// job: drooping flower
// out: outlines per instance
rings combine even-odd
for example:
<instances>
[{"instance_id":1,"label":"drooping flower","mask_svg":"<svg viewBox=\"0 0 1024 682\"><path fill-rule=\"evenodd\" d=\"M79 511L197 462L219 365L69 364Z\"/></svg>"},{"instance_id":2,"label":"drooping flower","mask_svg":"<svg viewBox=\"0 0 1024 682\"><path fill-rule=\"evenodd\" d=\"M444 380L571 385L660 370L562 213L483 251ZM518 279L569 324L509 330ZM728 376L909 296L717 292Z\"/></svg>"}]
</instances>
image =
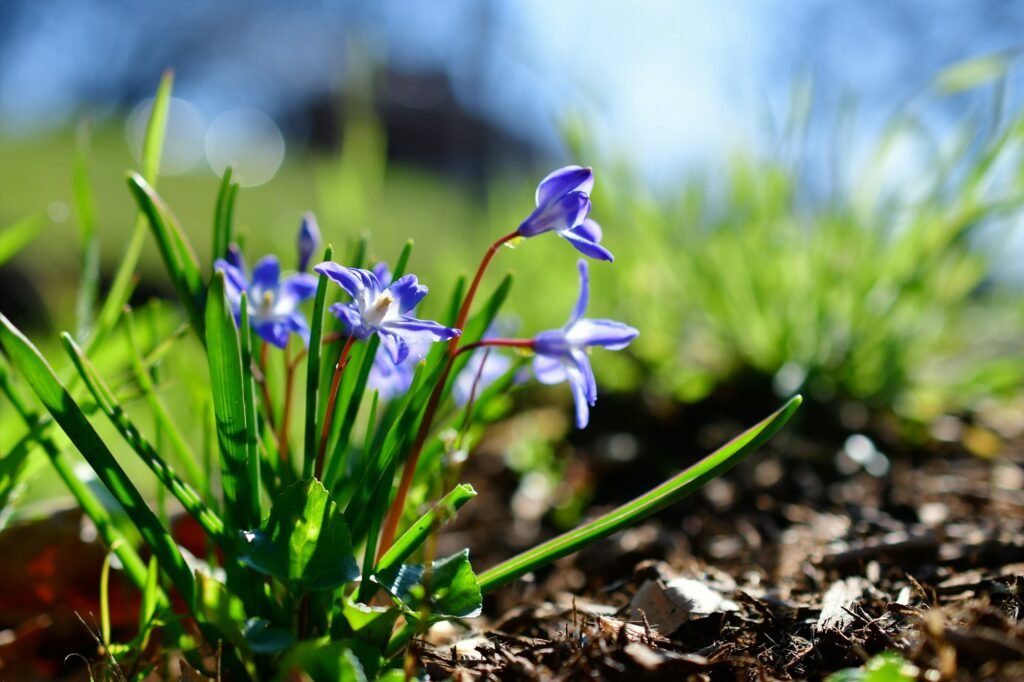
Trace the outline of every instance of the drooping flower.
<instances>
[{"instance_id":1,"label":"drooping flower","mask_svg":"<svg viewBox=\"0 0 1024 682\"><path fill-rule=\"evenodd\" d=\"M330 311L345 323L347 333L358 339L365 339L374 333L391 338L395 343L386 345L396 365L408 357L410 345L450 340L460 335L460 330L448 328L436 322L414 318L410 313L427 294L428 288L419 284L415 275L405 275L386 287L374 272L357 268L350 268L328 261L314 267L314 271L327 277L342 287L351 297L351 302L331 305Z\"/></svg>"},{"instance_id":2,"label":"drooping flower","mask_svg":"<svg viewBox=\"0 0 1024 682\"><path fill-rule=\"evenodd\" d=\"M573 393L576 415L576 425L583 429L589 421L589 407L595 404L597 396L597 387L587 353L589 347L598 346L613 350L623 349L638 336L638 331L630 326L613 320L584 318L589 296L589 274L587 262L581 259L578 263L581 284L580 295L567 324L560 329L544 331L534 337L532 347L536 354L533 365L535 375L540 383L555 384L568 380Z\"/></svg>"},{"instance_id":3,"label":"drooping flower","mask_svg":"<svg viewBox=\"0 0 1024 682\"><path fill-rule=\"evenodd\" d=\"M552 230L568 241L579 251L589 257L601 260L613 261L612 253L600 245L601 231L597 223L587 218L591 208L590 193L595 182L591 167L567 166L552 172L541 181L536 190L536 208L519 226L516 233L523 237L532 237Z\"/></svg>"},{"instance_id":4,"label":"drooping flower","mask_svg":"<svg viewBox=\"0 0 1024 682\"><path fill-rule=\"evenodd\" d=\"M311 258L314 252L321 243L321 236L315 216L312 212L308 212L303 216L298 235L298 268L299 272L306 272Z\"/></svg>"},{"instance_id":5,"label":"drooping flower","mask_svg":"<svg viewBox=\"0 0 1024 682\"><path fill-rule=\"evenodd\" d=\"M244 291L247 295L247 310L250 324L257 335L269 343L281 348L286 346L290 334L295 333L308 345L309 330L305 317L297 307L316 293L317 279L310 274L298 273L282 279L278 258L270 254L257 262L252 271L251 281L240 252L236 249L228 252L232 262L219 258L215 263L215 269L224 273L226 294L237 322L241 321L241 296Z\"/></svg>"}]
</instances>

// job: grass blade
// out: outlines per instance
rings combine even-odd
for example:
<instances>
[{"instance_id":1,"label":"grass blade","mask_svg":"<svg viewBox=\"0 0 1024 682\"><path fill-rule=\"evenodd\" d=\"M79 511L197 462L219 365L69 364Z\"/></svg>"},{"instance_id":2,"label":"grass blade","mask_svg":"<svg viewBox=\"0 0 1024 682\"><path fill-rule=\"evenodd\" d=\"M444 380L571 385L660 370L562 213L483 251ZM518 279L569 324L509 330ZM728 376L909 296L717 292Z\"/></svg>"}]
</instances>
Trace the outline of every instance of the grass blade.
<instances>
[{"instance_id":1,"label":"grass blade","mask_svg":"<svg viewBox=\"0 0 1024 682\"><path fill-rule=\"evenodd\" d=\"M375 568L375 573L383 573L401 564L441 525L450 520L459 509L477 494L470 484L460 484L446 495L403 534L382 557Z\"/></svg>"},{"instance_id":2,"label":"grass blade","mask_svg":"<svg viewBox=\"0 0 1024 682\"><path fill-rule=\"evenodd\" d=\"M803 398L796 395L780 409L692 466L650 491L591 522L542 544L487 570L479 576L480 589L485 593L502 586L537 568L575 552L592 543L633 524L680 500L734 466L765 442L781 428L798 408Z\"/></svg>"},{"instance_id":3,"label":"grass blade","mask_svg":"<svg viewBox=\"0 0 1024 682\"><path fill-rule=\"evenodd\" d=\"M252 491L252 496L250 500L252 518L258 522L261 518L259 494L260 486L260 458L258 444L258 419L256 409L256 399L254 379L252 373L253 355L252 331L248 318L247 294L242 292L240 305L241 323L239 331L241 356L242 401L246 418L246 457L249 485Z\"/></svg>"},{"instance_id":4,"label":"grass blade","mask_svg":"<svg viewBox=\"0 0 1024 682\"><path fill-rule=\"evenodd\" d=\"M128 175L128 186L148 221L176 292L187 312L191 322L198 335L203 338L204 318L203 314L204 288L196 255L173 214L153 188L137 172Z\"/></svg>"},{"instance_id":5,"label":"grass blade","mask_svg":"<svg viewBox=\"0 0 1024 682\"><path fill-rule=\"evenodd\" d=\"M213 238L211 256L211 274L214 260L226 257L228 247L233 239L233 226L234 204L239 185L231 181L232 175L232 170L230 166L225 169L219 190L215 208Z\"/></svg>"},{"instance_id":6,"label":"grass blade","mask_svg":"<svg viewBox=\"0 0 1024 682\"><path fill-rule=\"evenodd\" d=\"M66 351L100 409L117 429L122 436L167 489L181 503L183 508L192 516L214 542L224 546L224 525L218 516L208 508L196 491L178 477L149 442L145 440L138 429L131 421L106 384L70 335L64 333L61 338Z\"/></svg>"},{"instance_id":7,"label":"grass blade","mask_svg":"<svg viewBox=\"0 0 1024 682\"><path fill-rule=\"evenodd\" d=\"M206 309L206 343L218 438L221 455L222 484L228 525L233 530L253 528L259 525L258 487L252 485L247 458L250 450L243 387L242 354L234 318L226 299L223 273L219 272L213 277Z\"/></svg>"},{"instance_id":8,"label":"grass blade","mask_svg":"<svg viewBox=\"0 0 1024 682\"><path fill-rule=\"evenodd\" d=\"M311 478L317 450L317 431L319 404L320 372L322 356L322 343L328 281L325 276L320 275L315 297L310 332L310 337L307 360L306 395L304 441L305 446L303 468L303 479ZM333 247L329 245L325 251L323 261L330 261L333 255Z\"/></svg>"},{"instance_id":9,"label":"grass blade","mask_svg":"<svg viewBox=\"0 0 1024 682\"><path fill-rule=\"evenodd\" d=\"M44 226L44 222L39 216L33 215L24 218L11 225L7 226L0 234L0 265L2 265L16 254L36 237Z\"/></svg>"},{"instance_id":10,"label":"grass blade","mask_svg":"<svg viewBox=\"0 0 1024 682\"><path fill-rule=\"evenodd\" d=\"M76 139L76 150L72 181L74 211L79 228L80 244L82 252L82 274L76 304L77 326L76 335L80 339L87 338L93 324L99 285L99 244L96 234L96 216L94 194L88 171L87 161L89 138L89 128L84 124L79 127Z\"/></svg>"},{"instance_id":11,"label":"grass blade","mask_svg":"<svg viewBox=\"0 0 1024 682\"><path fill-rule=\"evenodd\" d=\"M172 537L163 527L72 397L60 383L53 371L36 348L0 313L0 343L10 359L26 379L40 400L85 458L99 478L126 512L191 611L196 607L194 578ZM140 561L138 568L144 576L145 570Z\"/></svg>"},{"instance_id":12,"label":"grass blade","mask_svg":"<svg viewBox=\"0 0 1024 682\"><path fill-rule=\"evenodd\" d=\"M127 303L133 286L133 275L144 245L146 230L146 219L140 212L135 221L132 233L113 282L98 316L93 336L89 340L86 350L89 354L113 328L122 313L123 306ZM142 175L151 185L155 186L165 137L173 80L173 71L167 70L162 77L153 104L144 139L141 161Z\"/></svg>"}]
</instances>

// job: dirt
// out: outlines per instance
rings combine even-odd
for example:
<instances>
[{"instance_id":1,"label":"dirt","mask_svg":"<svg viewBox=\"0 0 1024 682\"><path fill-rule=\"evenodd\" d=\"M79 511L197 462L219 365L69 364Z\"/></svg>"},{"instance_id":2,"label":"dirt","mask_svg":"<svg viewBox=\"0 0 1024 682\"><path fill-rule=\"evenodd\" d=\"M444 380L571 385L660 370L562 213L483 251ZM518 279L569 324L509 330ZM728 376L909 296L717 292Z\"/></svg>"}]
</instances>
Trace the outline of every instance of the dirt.
<instances>
[{"instance_id":1,"label":"dirt","mask_svg":"<svg viewBox=\"0 0 1024 682\"><path fill-rule=\"evenodd\" d=\"M904 671L926 680L979 679L1024 680L1024 446L1003 441L988 459L969 454L960 444L927 439L911 447L882 421L864 424L866 437L812 412L734 471L676 507L488 597L484 618L467 623L468 629L437 627L417 642L416 657L432 678L526 680L575 679L820 679L837 670L858 666L880 652L897 651L911 664ZM604 482L593 487L599 512L660 481L669 465L652 450L674 454L728 433L733 420L718 418L710 429L694 429L690 441L672 440L675 427L645 426L657 438L640 442L627 462L606 452L615 432L593 433L570 452L569 478ZM501 443L485 444L468 474L482 495L464 510L448 540L453 545L469 541L476 565L485 567L556 532L548 523L526 524L512 516L506 503L515 493L500 461Z\"/></svg>"}]
</instances>

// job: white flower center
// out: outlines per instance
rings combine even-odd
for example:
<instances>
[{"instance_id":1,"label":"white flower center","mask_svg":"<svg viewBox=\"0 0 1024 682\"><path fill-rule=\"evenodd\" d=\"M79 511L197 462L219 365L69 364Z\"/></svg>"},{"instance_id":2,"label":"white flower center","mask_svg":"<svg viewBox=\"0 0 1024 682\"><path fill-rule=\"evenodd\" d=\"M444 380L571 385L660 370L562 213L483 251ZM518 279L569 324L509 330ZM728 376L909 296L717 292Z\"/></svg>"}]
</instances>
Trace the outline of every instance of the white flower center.
<instances>
[{"instance_id":1,"label":"white flower center","mask_svg":"<svg viewBox=\"0 0 1024 682\"><path fill-rule=\"evenodd\" d=\"M389 292L383 292L363 313L363 319L371 326L379 326L384 320L388 318L395 300Z\"/></svg>"}]
</instances>

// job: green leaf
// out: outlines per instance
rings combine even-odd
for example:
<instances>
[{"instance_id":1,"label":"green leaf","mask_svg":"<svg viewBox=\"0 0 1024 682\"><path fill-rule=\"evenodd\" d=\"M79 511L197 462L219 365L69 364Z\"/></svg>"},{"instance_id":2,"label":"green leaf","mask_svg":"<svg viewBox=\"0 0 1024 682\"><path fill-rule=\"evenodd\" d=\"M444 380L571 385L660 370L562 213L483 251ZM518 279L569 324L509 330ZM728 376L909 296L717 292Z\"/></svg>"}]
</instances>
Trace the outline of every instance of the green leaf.
<instances>
[{"instance_id":1,"label":"green leaf","mask_svg":"<svg viewBox=\"0 0 1024 682\"><path fill-rule=\"evenodd\" d=\"M484 572L479 577L480 587L485 593L502 586L538 568L577 551L594 542L636 523L678 501L729 470L758 448L781 428L798 408L802 399L798 394L777 411L692 466L650 491L589 523L535 547Z\"/></svg>"},{"instance_id":2,"label":"green leaf","mask_svg":"<svg viewBox=\"0 0 1024 682\"><path fill-rule=\"evenodd\" d=\"M304 434L305 452L303 467L303 478L309 478L312 474L318 448L317 438L318 428L320 373L322 354L322 343L328 279L320 274L314 303L307 360L306 393L306 409ZM333 255L333 247L329 245L325 251L323 261L330 261Z\"/></svg>"},{"instance_id":3,"label":"green leaf","mask_svg":"<svg viewBox=\"0 0 1024 682\"><path fill-rule=\"evenodd\" d=\"M131 421L116 398L70 335L65 332L61 338L65 348L76 369L96 401L99 407L126 441L166 488L217 544L223 546L224 536L223 522L203 501L197 492L179 478Z\"/></svg>"},{"instance_id":4,"label":"green leaf","mask_svg":"<svg viewBox=\"0 0 1024 682\"><path fill-rule=\"evenodd\" d=\"M340 682L366 682L368 677L363 664L351 647L359 642L333 641L325 640L309 640L301 642L284 656L278 668L278 674L274 679L280 682L306 678L313 680L336 680Z\"/></svg>"},{"instance_id":5,"label":"green leaf","mask_svg":"<svg viewBox=\"0 0 1024 682\"><path fill-rule=\"evenodd\" d=\"M232 170L230 166L225 169L219 189L215 208L211 263L211 272L213 267L212 262L217 259L226 257L228 247L233 239L233 226L234 204L239 186L237 183L232 182Z\"/></svg>"},{"instance_id":6,"label":"green leaf","mask_svg":"<svg viewBox=\"0 0 1024 682\"><path fill-rule=\"evenodd\" d=\"M99 478L117 501L123 507L190 609L195 609L195 584L192 574L170 534L162 527L154 514L72 397L60 383L56 375L37 350L4 316L0 313L0 342L14 366L18 368L40 400L88 462Z\"/></svg>"},{"instance_id":7,"label":"green leaf","mask_svg":"<svg viewBox=\"0 0 1024 682\"><path fill-rule=\"evenodd\" d=\"M425 514L402 535L381 558L376 567L377 573L386 573L409 557L438 527L452 519L459 508L478 494L470 484L460 484L445 496L429 511Z\"/></svg>"},{"instance_id":8,"label":"green leaf","mask_svg":"<svg viewBox=\"0 0 1024 682\"><path fill-rule=\"evenodd\" d=\"M89 127L84 124L79 127L76 139L76 150L73 171L73 201L74 211L79 228L80 244L82 252L82 274L76 303L77 325L76 336L80 339L87 338L92 327L99 284L99 244L96 234L96 216L94 194L88 172L87 156L89 139Z\"/></svg>"},{"instance_id":9,"label":"green leaf","mask_svg":"<svg viewBox=\"0 0 1024 682\"><path fill-rule=\"evenodd\" d=\"M128 302L133 285L133 275L144 245L146 230L146 219L140 212L136 219L132 233L113 282L98 316L94 331L86 347L87 355L96 348L115 325L121 314L124 305ZM145 134L141 158L142 175L152 186L156 185L157 177L166 130L173 83L173 72L169 70L164 72L157 90Z\"/></svg>"},{"instance_id":10,"label":"green leaf","mask_svg":"<svg viewBox=\"0 0 1024 682\"><path fill-rule=\"evenodd\" d=\"M281 580L297 593L334 589L355 579L359 574L347 525L328 492L317 479L310 479L286 487L273 503L269 517L259 529L242 531L241 559L254 569Z\"/></svg>"},{"instance_id":11,"label":"green leaf","mask_svg":"<svg viewBox=\"0 0 1024 682\"><path fill-rule=\"evenodd\" d=\"M463 550L454 555L432 562L429 574L420 565L400 565L374 576L374 580L393 596L407 611L407 617L427 622L449 618L470 618L480 614L482 607L482 595L481 588L469 562L469 550ZM424 596L429 589L430 599L425 601Z\"/></svg>"},{"instance_id":12,"label":"green leaf","mask_svg":"<svg viewBox=\"0 0 1024 682\"><path fill-rule=\"evenodd\" d=\"M234 318L226 298L223 272L217 272L214 277L209 292L205 318L207 352L221 458L222 483L228 526L234 529L252 528L259 520L259 494L258 481L251 480L248 458L251 451L243 385L242 352Z\"/></svg>"},{"instance_id":13,"label":"green leaf","mask_svg":"<svg viewBox=\"0 0 1024 682\"><path fill-rule=\"evenodd\" d=\"M202 340L204 323L203 311L204 289L195 252L173 214L157 193L143 177L136 173L130 173L127 179L128 185L137 203L148 221L171 280L180 301L186 310L197 334Z\"/></svg>"},{"instance_id":14,"label":"green leaf","mask_svg":"<svg viewBox=\"0 0 1024 682\"><path fill-rule=\"evenodd\" d=\"M884 652L873 657L865 663L862 668L851 668L835 672L827 678L826 682L911 682L916 678L914 674L906 670L908 666L907 662L898 652Z\"/></svg>"},{"instance_id":15,"label":"green leaf","mask_svg":"<svg viewBox=\"0 0 1024 682\"><path fill-rule=\"evenodd\" d=\"M267 654L278 653L287 649L295 643L295 638L288 630L273 627L269 620L258 618L250 618L245 624L242 630L249 647L253 652Z\"/></svg>"},{"instance_id":16,"label":"green leaf","mask_svg":"<svg viewBox=\"0 0 1024 682\"><path fill-rule=\"evenodd\" d=\"M16 254L24 247L34 239L44 226L44 222L37 216L33 215L22 219L0 231L0 265L2 265Z\"/></svg>"},{"instance_id":17,"label":"green leaf","mask_svg":"<svg viewBox=\"0 0 1024 682\"><path fill-rule=\"evenodd\" d=\"M246 457L249 485L253 493L251 519L259 519L261 514L259 494L261 483L261 464L258 443L258 417L256 409L256 389L252 372L253 362L253 340L248 315L247 293L242 292L240 303L241 323L239 331L240 336L242 397L244 410L246 417Z\"/></svg>"},{"instance_id":18,"label":"green leaf","mask_svg":"<svg viewBox=\"0 0 1024 682\"><path fill-rule=\"evenodd\" d=\"M28 407L27 403L13 385L7 367L0 361L0 391L5 395L30 431L37 434L37 441L50 460L55 470L79 505L96 527L99 535L107 546L112 548L122 562L129 578L140 590L146 584L146 566L134 549L114 523L109 512L88 485L77 476L71 463L54 441L49 428L52 422L47 421Z\"/></svg>"},{"instance_id":19,"label":"green leaf","mask_svg":"<svg viewBox=\"0 0 1024 682\"><path fill-rule=\"evenodd\" d=\"M982 86L1005 76L1010 64L1010 57L1006 53L976 57L957 62L940 72L935 80L936 87L943 95L953 95Z\"/></svg>"}]
</instances>

